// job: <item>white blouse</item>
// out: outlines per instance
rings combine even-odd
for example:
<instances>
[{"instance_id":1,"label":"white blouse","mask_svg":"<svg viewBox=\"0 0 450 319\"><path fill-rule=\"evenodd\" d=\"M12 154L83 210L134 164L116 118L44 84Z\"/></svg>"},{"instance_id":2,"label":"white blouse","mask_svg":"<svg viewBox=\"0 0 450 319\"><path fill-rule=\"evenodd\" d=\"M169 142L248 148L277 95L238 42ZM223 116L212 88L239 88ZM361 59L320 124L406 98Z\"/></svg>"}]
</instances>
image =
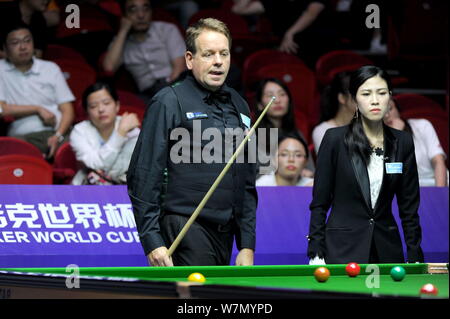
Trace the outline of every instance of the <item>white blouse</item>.
<instances>
[{"instance_id":1,"label":"white blouse","mask_svg":"<svg viewBox=\"0 0 450 319\"><path fill-rule=\"evenodd\" d=\"M378 198L381 187L382 182L384 173L384 167L383 169L384 161L384 153L380 155L376 155L375 151L373 151L370 156L370 162L367 168L370 184L371 202L372 208L375 208L375 205Z\"/></svg>"}]
</instances>

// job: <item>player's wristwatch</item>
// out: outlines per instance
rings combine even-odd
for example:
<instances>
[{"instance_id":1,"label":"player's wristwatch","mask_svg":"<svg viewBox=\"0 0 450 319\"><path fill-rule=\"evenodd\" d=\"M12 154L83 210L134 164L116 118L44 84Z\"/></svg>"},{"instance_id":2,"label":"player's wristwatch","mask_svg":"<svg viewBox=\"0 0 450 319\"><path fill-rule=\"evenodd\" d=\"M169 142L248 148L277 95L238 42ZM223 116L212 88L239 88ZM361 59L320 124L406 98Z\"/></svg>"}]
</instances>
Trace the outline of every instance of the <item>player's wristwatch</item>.
<instances>
[{"instance_id":1,"label":"player's wristwatch","mask_svg":"<svg viewBox=\"0 0 450 319\"><path fill-rule=\"evenodd\" d=\"M63 142L64 138L64 136L60 133L57 131L56 130L55 136L59 137L58 138L58 142L61 143Z\"/></svg>"}]
</instances>

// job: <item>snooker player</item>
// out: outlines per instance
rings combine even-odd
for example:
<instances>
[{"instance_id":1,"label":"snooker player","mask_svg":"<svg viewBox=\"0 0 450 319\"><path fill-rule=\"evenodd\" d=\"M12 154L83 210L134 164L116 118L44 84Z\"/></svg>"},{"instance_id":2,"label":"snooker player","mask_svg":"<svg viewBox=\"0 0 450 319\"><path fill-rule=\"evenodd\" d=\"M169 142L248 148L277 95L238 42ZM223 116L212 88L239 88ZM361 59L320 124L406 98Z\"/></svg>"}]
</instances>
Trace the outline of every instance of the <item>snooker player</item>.
<instances>
[{"instance_id":1,"label":"snooker player","mask_svg":"<svg viewBox=\"0 0 450 319\"><path fill-rule=\"evenodd\" d=\"M236 161L228 171L172 255L168 256L168 249L226 164L226 161L207 163L203 159L199 162L194 159L208 146L209 140L195 140L195 127L201 127L200 137L207 130L215 130L223 137L228 129L250 129L250 112L247 104L236 91L230 88L224 83L230 67L231 36L226 25L219 20L209 18L200 20L186 30L186 47L185 60L189 72L183 80L163 89L154 96L149 105L131 161L127 176L128 190L142 246L150 264L154 266L191 265L230 265L234 237L239 253L236 259L236 265L252 265L254 257L257 196L255 185L256 164ZM195 146L187 144L180 148L185 161L173 161L174 145L186 143L185 139L173 140L173 134L178 128L189 132L189 142ZM163 193L163 177L166 168L168 176L166 188ZM237 143L231 143L234 152ZM200 149L194 147L200 143Z\"/></svg>"}]
</instances>

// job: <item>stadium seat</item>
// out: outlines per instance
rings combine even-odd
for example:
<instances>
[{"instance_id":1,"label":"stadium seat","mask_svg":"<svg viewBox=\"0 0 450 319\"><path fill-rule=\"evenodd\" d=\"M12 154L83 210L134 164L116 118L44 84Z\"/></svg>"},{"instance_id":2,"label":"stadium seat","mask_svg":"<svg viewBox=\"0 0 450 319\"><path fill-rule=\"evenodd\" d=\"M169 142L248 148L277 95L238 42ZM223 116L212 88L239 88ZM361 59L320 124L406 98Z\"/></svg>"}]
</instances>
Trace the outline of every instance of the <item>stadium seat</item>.
<instances>
[{"instance_id":1,"label":"stadium seat","mask_svg":"<svg viewBox=\"0 0 450 319\"><path fill-rule=\"evenodd\" d=\"M287 63L285 64L270 64L260 68L257 74L258 79L273 77L281 80L286 83L291 93L295 107L296 117L296 122L304 127L307 125L302 122L307 122L310 129L317 124L321 110L317 106L317 97L319 93L317 87L316 79L314 74L306 65L297 63L291 64ZM306 138L310 140L310 134L309 130L304 134L307 134Z\"/></svg>"},{"instance_id":2,"label":"stadium seat","mask_svg":"<svg viewBox=\"0 0 450 319\"><path fill-rule=\"evenodd\" d=\"M246 58L243 65L242 76L243 74L243 85L246 90L251 90L253 84L258 80L259 76L255 74L259 72L260 68L269 64L287 63L296 64L304 64L301 59L294 55L271 49L264 49L253 53Z\"/></svg>"},{"instance_id":3,"label":"stadium seat","mask_svg":"<svg viewBox=\"0 0 450 319\"><path fill-rule=\"evenodd\" d=\"M16 154L14 155L26 155L36 157L42 159L43 155L37 147L30 143L20 139L12 137L0 136L0 156Z\"/></svg>"},{"instance_id":4,"label":"stadium seat","mask_svg":"<svg viewBox=\"0 0 450 319\"><path fill-rule=\"evenodd\" d=\"M95 82L97 76L95 71L92 67L85 63L79 61L64 59L58 59L53 62L59 65L66 79L70 88L76 99L74 104L75 114L75 123L79 122L85 119L84 111L81 106L81 99L83 93L87 87Z\"/></svg>"},{"instance_id":5,"label":"stadium seat","mask_svg":"<svg viewBox=\"0 0 450 319\"><path fill-rule=\"evenodd\" d=\"M71 148L70 143L66 142L58 148L55 154L53 166L53 180L55 184L70 184L71 180L78 170L78 166L75 154Z\"/></svg>"},{"instance_id":6,"label":"stadium seat","mask_svg":"<svg viewBox=\"0 0 450 319\"><path fill-rule=\"evenodd\" d=\"M136 113L136 114L138 117L140 122L142 123L143 120L145 115L145 109L143 108L130 105L122 105L122 103L119 111L119 115L120 115L126 112L131 113Z\"/></svg>"},{"instance_id":7,"label":"stadium seat","mask_svg":"<svg viewBox=\"0 0 450 319\"><path fill-rule=\"evenodd\" d=\"M127 105L136 107L145 110L146 106L143 100L133 93L128 91L118 90L117 92L119 100L122 106L123 105Z\"/></svg>"},{"instance_id":8,"label":"stadium seat","mask_svg":"<svg viewBox=\"0 0 450 319\"><path fill-rule=\"evenodd\" d=\"M316 62L315 71L318 81L321 86L326 86L332 81L333 77L336 73L335 68L342 67L341 71L351 71L356 69L364 65L372 65L373 61L361 55L351 51L345 50L336 50L327 53L321 56Z\"/></svg>"},{"instance_id":9,"label":"stadium seat","mask_svg":"<svg viewBox=\"0 0 450 319\"><path fill-rule=\"evenodd\" d=\"M117 2L119 1L111 0L101 0L98 2L98 6L104 10L114 15L115 16L120 17L122 14L120 6L121 5Z\"/></svg>"},{"instance_id":10,"label":"stadium seat","mask_svg":"<svg viewBox=\"0 0 450 319\"><path fill-rule=\"evenodd\" d=\"M425 115L435 115L444 117L448 117L447 113L441 105L435 101L425 96L419 94L411 93L401 93L403 94L398 94L393 97L395 101L401 108L402 112L408 112L408 114Z\"/></svg>"},{"instance_id":11,"label":"stadium seat","mask_svg":"<svg viewBox=\"0 0 450 319\"><path fill-rule=\"evenodd\" d=\"M33 156L23 155L7 155L3 156L0 156L0 184L52 184L52 167L44 160Z\"/></svg>"},{"instance_id":12,"label":"stadium seat","mask_svg":"<svg viewBox=\"0 0 450 319\"><path fill-rule=\"evenodd\" d=\"M69 47L56 44L49 44L46 48L46 49L44 53L43 59L52 61L60 59L67 59L76 60L85 63L87 63L82 54L77 51L74 49Z\"/></svg>"},{"instance_id":13,"label":"stadium seat","mask_svg":"<svg viewBox=\"0 0 450 319\"><path fill-rule=\"evenodd\" d=\"M236 64L242 70L245 61L252 53L266 49L272 46L274 42L272 37L268 36L264 36L249 34L242 35L237 35L233 37L231 52L231 58L232 62Z\"/></svg>"},{"instance_id":14,"label":"stadium seat","mask_svg":"<svg viewBox=\"0 0 450 319\"><path fill-rule=\"evenodd\" d=\"M448 57L448 17L448 2L444 1L435 1L410 0L402 2L402 19L389 17L387 30L388 34L387 39L388 56L389 60L416 62L420 61L424 62L429 61L445 61Z\"/></svg>"},{"instance_id":15,"label":"stadium seat","mask_svg":"<svg viewBox=\"0 0 450 319\"><path fill-rule=\"evenodd\" d=\"M58 26L56 32L56 38L61 39L73 36L73 35L84 34L95 32L113 32L113 29L109 20L107 14L100 9L94 6L85 4L79 4L80 18L80 28L68 28L63 20Z\"/></svg>"}]
</instances>

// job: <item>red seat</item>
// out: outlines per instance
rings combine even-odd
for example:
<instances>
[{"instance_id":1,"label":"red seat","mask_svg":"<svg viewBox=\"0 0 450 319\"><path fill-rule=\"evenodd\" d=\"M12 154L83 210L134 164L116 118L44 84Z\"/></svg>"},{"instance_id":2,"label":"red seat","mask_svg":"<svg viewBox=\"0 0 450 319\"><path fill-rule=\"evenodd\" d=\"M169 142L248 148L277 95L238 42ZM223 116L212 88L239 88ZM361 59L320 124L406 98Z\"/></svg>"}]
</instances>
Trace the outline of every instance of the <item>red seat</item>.
<instances>
[{"instance_id":1,"label":"red seat","mask_svg":"<svg viewBox=\"0 0 450 319\"><path fill-rule=\"evenodd\" d=\"M122 105L122 103L119 111L119 115L120 115L126 112L131 113L136 113L141 123L142 123L143 120L145 115L145 110L144 108L128 105Z\"/></svg>"},{"instance_id":2,"label":"red seat","mask_svg":"<svg viewBox=\"0 0 450 319\"><path fill-rule=\"evenodd\" d=\"M244 62L242 71L244 88L247 90L251 89L251 86L258 80L258 76L256 74L260 69L260 68L269 64L285 63L298 64L304 64L303 61L294 55L271 49L264 49L253 53L246 58Z\"/></svg>"},{"instance_id":3,"label":"red seat","mask_svg":"<svg viewBox=\"0 0 450 319\"><path fill-rule=\"evenodd\" d=\"M402 2L402 17L389 17L387 30L388 34L387 38L388 58L391 60L396 60L404 62L427 61L446 61L448 57L448 2L444 1L435 1L410 0Z\"/></svg>"},{"instance_id":4,"label":"red seat","mask_svg":"<svg viewBox=\"0 0 450 319\"><path fill-rule=\"evenodd\" d=\"M77 51L74 49L69 47L56 44L49 44L46 48L43 58L46 60L54 61L55 60L62 59L66 59L77 60L81 62L87 63L82 54Z\"/></svg>"},{"instance_id":5,"label":"red seat","mask_svg":"<svg viewBox=\"0 0 450 319\"><path fill-rule=\"evenodd\" d=\"M125 105L134 106L145 110L146 106L143 100L133 93L128 91L119 90L117 91L119 102L120 100L121 105Z\"/></svg>"},{"instance_id":6,"label":"red seat","mask_svg":"<svg viewBox=\"0 0 450 319\"><path fill-rule=\"evenodd\" d=\"M409 115L413 113L417 115L422 115L433 114L444 117L449 117L445 109L438 103L431 99L425 96L419 94L411 93L402 93L394 96L394 101L398 104L403 112L409 112Z\"/></svg>"},{"instance_id":7,"label":"red seat","mask_svg":"<svg viewBox=\"0 0 450 319\"><path fill-rule=\"evenodd\" d=\"M80 20L80 28L68 28L64 20L58 25L56 32L56 38L60 39L68 37L79 34L84 34L94 32L109 32L113 33L113 29L111 25L107 15L100 9L94 6L86 4L79 4Z\"/></svg>"},{"instance_id":8,"label":"red seat","mask_svg":"<svg viewBox=\"0 0 450 319\"><path fill-rule=\"evenodd\" d=\"M117 1L113 0L100 0L97 5L104 10L118 17L120 17L122 13L121 14L121 9L120 5Z\"/></svg>"},{"instance_id":9,"label":"red seat","mask_svg":"<svg viewBox=\"0 0 450 319\"><path fill-rule=\"evenodd\" d=\"M7 155L3 156L0 156L0 184L52 184L52 167L44 160L33 156L23 155Z\"/></svg>"},{"instance_id":10,"label":"red seat","mask_svg":"<svg viewBox=\"0 0 450 319\"><path fill-rule=\"evenodd\" d=\"M242 35L233 36L232 42L231 55L232 62L242 69L244 63L248 56L255 52L267 49L267 48L271 47L274 42L273 37L268 36L264 36L249 34Z\"/></svg>"},{"instance_id":11,"label":"red seat","mask_svg":"<svg viewBox=\"0 0 450 319\"><path fill-rule=\"evenodd\" d=\"M53 62L58 64L62 71L70 88L76 99L74 104L75 114L75 123L79 122L85 119L86 117L85 113L81 106L81 100L83 93L87 87L95 82L97 76L95 70L88 64L77 61L65 59L58 59Z\"/></svg>"},{"instance_id":12,"label":"red seat","mask_svg":"<svg viewBox=\"0 0 450 319\"><path fill-rule=\"evenodd\" d=\"M309 142L310 138L310 128L314 127L319 120L320 110L317 106L317 97L319 94L317 87L316 79L314 74L306 65L297 63L295 64L270 64L259 69L256 76L260 79L271 77L277 78L286 83L291 93L294 105L295 104L296 122L300 128L304 128L308 127L308 131L303 131Z\"/></svg>"},{"instance_id":13,"label":"red seat","mask_svg":"<svg viewBox=\"0 0 450 319\"><path fill-rule=\"evenodd\" d=\"M209 17L218 19L224 22L227 26L231 33L233 37L237 35L248 34L250 33L248 25L245 19L241 16L233 13L229 11L218 9L203 9L194 14L189 20L189 26L196 22L202 18L207 18Z\"/></svg>"},{"instance_id":14,"label":"red seat","mask_svg":"<svg viewBox=\"0 0 450 319\"><path fill-rule=\"evenodd\" d=\"M72 149L70 143L65 143L57 149L55 154L53 166L53 179L55 184L69 184L76 173L78 169L78 166L75 154Z\"/></svg>"},{"instance_id":15,"label":"red seat","mask_svg":"<svg viewBox=\"0 0 450 319\"><path fill-rule=\"evenodd\" d=\"M325 86L329 84L332 81L333 77L337 72L332 70L334 70L339 67L344 67L341 71L351 71L356 69L364 65L372 65L373 61L363 56L352 51L344 50L336 50L327 53L323 55L318 59L316 63L315 70L318 81L320 85ZM343 66L347 66L346 68Z\"/></svg>"},{"instance_id":16,"label":"red seat","mask_svg":"<svg viewBox=\"0 0 450 319\"><path fill-rule=\"evenodd\" d=\"M37 147L30 143L20 139L11 137L0 136L0 156L15 154L18 155L26 155L35 157L43 159L43 155Z\"/></svg>"}]
</instances>

